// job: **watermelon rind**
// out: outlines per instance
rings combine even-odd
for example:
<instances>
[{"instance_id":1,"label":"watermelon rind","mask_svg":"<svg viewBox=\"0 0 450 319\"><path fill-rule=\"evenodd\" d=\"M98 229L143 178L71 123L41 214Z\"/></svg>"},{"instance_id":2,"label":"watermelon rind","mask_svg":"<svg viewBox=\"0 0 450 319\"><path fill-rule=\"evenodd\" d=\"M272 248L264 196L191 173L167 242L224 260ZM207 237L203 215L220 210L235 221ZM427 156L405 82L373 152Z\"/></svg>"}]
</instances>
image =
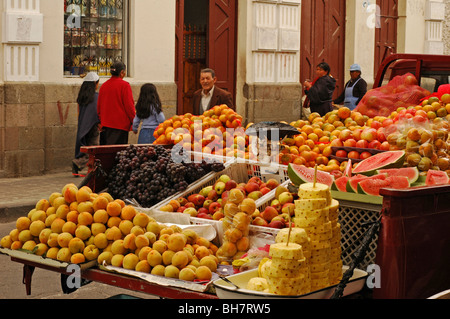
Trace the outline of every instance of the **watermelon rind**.
<instances>
[{"instance_id":1,"label":"watermelon rind","mask_svg":"<svg viewBox=\"0 0 450 319\"><path fill-rule=\"evenodd\" d=\"M405 158L405 151L386 151L373 155L357 164L357 165L353 170L352 174L361 174L369 176L376 174L377 170L383 169L394 168L402 168Z\"/></svg>"},{"instance_id":2,"label":"watermelon rind","mask_svg":"<svg viewBox=\"0 0 450 319\"><path fill-rule=\"evenodd\" d=\"M315 169L306 167L306 166L289 163L288 168L288 175L291 181L294 185L298 186L305 183L310 183L314 182ZM331 188L334 182L334 176L328 173L323 171L317 170L316 182L327 185Z\"/></svg>"},{"instance_id":3,"label":"watermelon rind","mask_svg":"<svg viewBox=\"0 0 450 319\"><path fill-rule=\"evenodd\" d=\"M403 167L401 168L397 168L383 169L377 170L377 174L387 174L388 177L395 176L404 176L408 177L410 184L412 184L418 181L420 173L417 167Z\"/></svg>"}]
</instances>

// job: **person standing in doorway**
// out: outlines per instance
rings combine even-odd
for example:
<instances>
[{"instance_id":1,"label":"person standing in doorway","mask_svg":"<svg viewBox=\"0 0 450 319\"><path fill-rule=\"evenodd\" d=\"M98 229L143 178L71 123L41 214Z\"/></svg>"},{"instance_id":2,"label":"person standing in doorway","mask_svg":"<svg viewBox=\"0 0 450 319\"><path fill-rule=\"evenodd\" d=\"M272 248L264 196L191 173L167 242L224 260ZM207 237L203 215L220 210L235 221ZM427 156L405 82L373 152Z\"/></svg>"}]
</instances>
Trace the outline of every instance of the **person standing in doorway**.
<instances>
[{"instance_id":1,"label":"person standing in doorway","mask_svg":"<svg viewBox=\"0 0 450 319\"><path fill-rule=\"evenodd\" d=\"M312 113L316 112L323 116L332 110L332 105L333 101L332 96L336 87L336 81L330 74L330 66L326 62L322 62L317 65L316 70L316 78L312 82L307 79L304 83L305 93L307 97L303 106L307 108L309 107Z\"/></svg>"},{"instance_id":2,"label":"person standing in doorway","mask_svg":"<svg viewBox=\"0 0 450 319\"><path fill-rule=\"evenodd\" d=\"M209 68L201 69L200 78L200 83L202 87L201 89L196 91L193 96L193 109L194 115L201 115L206 111L217 105L225 104L232 109L233 105L233 101L231 93L216 86L215 85L217 79L215 73L215 71Z\"/></svg>"},{"instance_id":3,"label":"person standing in doorway","mask_svg":"<svg viewBox=\"0 0 450 319\"><path fill-rule=\"evenodd\" d=\"M90 146L99 145L99 119L97 113L97 105L98 95L97 91L99 84L99 77L96 72L91 72L86 75L82 84L77 98L78 108L78 123L75 150L75 156L72 162L72 174L77 177L79 172L85 168L89 158L87 154L80 151L81 146Z\"/></svg>"},{"instance_id":4,"label":"person standing in doorway","mask_svg":"<svg viewBox=\"0 0 450 319\"><path fill-rule=\"evenodd\" d=\"M160 98L155 85L150 83L142 85L139 98L136 104L136 115L133 122L132 129L135 134L137 134L141 121L142 124L138 139L138 144L152 144L155 140L153 134L157 126L166 120L162 109Z\"/></svg>"},{"instance_id":5,"label":"person standing in doorway","mask_svg":"<svg viewBox=\"0 0 450 319\"><path fill-rule=\"evenodd\" d=\"M124 63L120 62L115 62L110 68L111 78L102 85L99 91L97 110L101 125L100 144L107 145L128 144L128 135L132 128L132 123L136 114L133 96L130 84L122 79L126 76L126 67Z\"/></svg>"},{"instance_id":6,"label":"person standing in doorway","mask_svg":"<svg viewBox=\"0 0 450 319\"><path fill-rule=\"evenodd\" d=\"M349 108L350 110L354 110L357 106L366 93L367 91L367 84L365 80L361 76L361 67L357 64L353 64L350 68L350 80L346 84L344 90L338 98L334 100L334 104L339 105L343 103L344 106Z\"/></svg>"}]
</instances>

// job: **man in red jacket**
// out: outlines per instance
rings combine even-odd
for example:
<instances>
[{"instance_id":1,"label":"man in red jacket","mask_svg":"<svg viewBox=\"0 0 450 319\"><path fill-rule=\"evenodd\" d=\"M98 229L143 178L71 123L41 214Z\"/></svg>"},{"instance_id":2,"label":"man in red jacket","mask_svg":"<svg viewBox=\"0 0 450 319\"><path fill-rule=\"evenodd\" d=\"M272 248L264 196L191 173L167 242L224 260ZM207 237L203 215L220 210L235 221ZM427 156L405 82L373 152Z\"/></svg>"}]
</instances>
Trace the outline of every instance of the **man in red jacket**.
<instances>
[{"instance_id":1,"label":"man in red jacket","mask_svg":"<svg viewBox=\"0 0 450 319\"><path fill-rule=\"evenodd\" d=\"M100 136L100 145L107 145L128 144L128 134L131 130L133 120L135 116L135 106L132 92L130 84L122 79L126 76L126 67L124 63L120 62L115 62L111 67L111 78L102 85L99 91L97 110L98 115L102 129Z\"/></svg>"},{"instance_id":2,"label":"man in red jacket","mask_svg":"<svg viewBox=\"0 0 450 319\"><path fill-rule=\"evenodd\" d=\"M227 104L230 108L234 106L233 105L232 97L231 93L216 86L215 85L217 79L215 75L215 71L211 69L207 68L201 70L200 83L202 88L194 93L193 98L193 109L194 115L201 115L206 111L217 105Z\"/></svg>"}]
</instances>

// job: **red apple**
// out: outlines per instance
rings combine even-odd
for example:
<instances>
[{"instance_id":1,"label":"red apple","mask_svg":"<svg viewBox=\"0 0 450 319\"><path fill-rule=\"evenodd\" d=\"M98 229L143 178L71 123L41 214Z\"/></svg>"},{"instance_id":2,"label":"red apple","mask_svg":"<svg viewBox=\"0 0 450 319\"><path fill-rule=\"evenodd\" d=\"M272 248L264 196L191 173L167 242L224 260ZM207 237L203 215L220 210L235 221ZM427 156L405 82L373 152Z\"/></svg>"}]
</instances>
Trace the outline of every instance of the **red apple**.
<instances>
[{"instance_id":1,"label":"red apple","mask_svg":"<svg viewBox=\"0 0 450 319\"><path fill-rule=\"evenodd\" d=\"M374 149L378 149L378 148L381 144L381 142L377 140L373 140L373 141L369 143L369 148Z\"/></svg>"},{"instance_id":2,"label":"red apple","mask_svg":"<svg viewBox=\"0 0 450 319\"><path fill-rule=\"evenodd\" d=\"M336 156L339 157L346 158L348 154L347 153L345 150L340 150L336 151Z\"/></svg>"},{"instance_id":3,"label":"red apple","mask_svg":"<svg viewBox=\"0 0 450 319\"><path fill-rule=\"evenodd\" d=\"M247 197L254 199L255 201L263 196L263 193L261 191L257 190L257 191L252 192L247 195Z\"/></svg>"},{"instance_id":4,"label":"red apple","mask_svg":"<svg viewBox=\"0 0 450 319\"><path fill-rule=\"evenodd\" d=\"M264 219L263 218L258 216L259 217L254 218L253 222L252 220L252 225L267 227L268 226L268 222Z\"/></svg>"},{"instance_id":5,"label":"red apple","mask_svg":"<svg viewBox=\"0 0 450 319\"><path fill-rule=\"evenodd\" d=\"M358 141L359 140L361 139L361 134L363 130L361 128L357 128L353 130L353 138Z\"/></svg>"},{"instance_id":6,"label":"red apple","mask_svg":"<svg viewBox=\"0 0 450 319\"><path fill-rule=\"evenodd\" d=\"M259 190L259 184L258 184L255 182L248 182L245 187L246 194L247 193L251 193L251 192Z\"/></svg>"},{"instance_id":7,"label":"red apple","mask_svg":"<svg viewBox=\"0 0 450 319\"><path fill-rule=\"evenodd\" d=\"M356 147L361 148L368 148L368 143L369 145L368 141L364 140L358 140L356 143Z\"/></svg>"},{"instance_id":8,"label":"red apple","mask_svg":"<svg viewBox=\"0 0 450 319\"><path fill-rule=\"evenodd\" d=\"M278 199L274 199L273 201L272 199L270 206L274 207L279 213L281 210L282 205L280 201Z\"/></svg>"},{"instance_id":9,"label":"red apple","mask_svg":"<svg viewBox=\"0 0 450 319\"><path fill-rule=\"evenodd\" d=\"M355 139L351 138L346 140L345 139L344 143L343 143L345 147L356 147L356 143L357 143Z\"/></svg>"},{"instance_id":10,"label":"red apple","mask_svg":"<svg viewBox=\"0 0 450 319\"><path fill-rule=\"evenodd\" d=\"M209 191L207 198L208 199L213 200L211 201L216 201L219 197L219 196L215 190L210 190L212 191Z\"/></svg>"},{"instance_id":11,"label":"red apple","mask_svg":"<svg viewBox=\"0 0 450 319\"><path fill-rule=\"evenodd\" d=\"M204 213L202 214L208 214L209 212L209 210L207 208L203 207L202 207L197 210L198 214Z\"/></svg>"},{"instance_id":12,"label":"red apple","mask_svg":"<svg viewBox=\"0 0 450 319\"><path fill-rule=\"evenodd\" d=\"M180 206L177 210L177 212L181 212L181 213L187 208L184 206Z\"/></svg>"},{"instance_id":13,"label":"red apple","mask_svg":"<svg viewBox=\"0 0 450 319\"><path fill-rule=\"evenodd\" d=\"M291 216L294 216L295 204L293 203L285 203L282 207L281 211L283 214L287 214Z\"/></svg>"},{"instance_id":14,"label":"red apple","mask_svg":"<svg viewBox=\"0 0 450 319\"><path fill-rule=\"evenodd\" d=\"M390 146L389 142L386 141L382 143L381 144L378 148L379 150L388 151L389 151L390 147Z\"/></svg>"},{"instance_id":15,"label":"red apple","mask_svg":"<svg viewBox=\"0 0 450 319\"><path fill-rule=\"evenodd\" d=\"M278 212L275 208L271 206L267 206L263 212L261 212L260 216L269 223L274 217L278 216Z\"/></svg>"},{"instance_id":16,"label":"red apple","mask_svg":"<svg viewBox=\"0 0 450 319\"><path fill-rule=\"evenodd\" d=\"M377 132L375 129L371 128L367 128L363 130L361 134L361 139L363 139L369 142L369 143L377 139Z\"/></svg>"},{"instance_id":17,"label":"red apple","mask_svg":"<svg viewBox=\"0 0 450 319\"><path fill-rule=\"evenodd\" d=\"M247 183L248 184L249 182L253 182L259 185L263 182L262 181L259 177L255 176L253 177L251 177Z\"/></svg>"},{"instance_id":18,"label":"red apple","mask_svg":"<svg viewBox=\"0 0 450 319\"><path fill-rule=\"evenodd\" d=\"M361 159L365 159L372 156L373 155L369 152L366 151L361 153L359 158Z\"/></svg>"},{"instance_id":19,"label":"red apple","mask_svg":"<svg viewBox=\"0 0 450 319\"><path fill-rule=\"evenodd\" d=\"M262 187L260 190L260 192L264 195L271 191L271 189L267 187Z\"/></svg>"},{"instance_id":20,"label":"red apple","mask_svg":"<svg viewBox=\"0 0 450 319\"><path fill-rule=\"evenodd\" d=\"M355 151L350 151L348 154L348 158L353 159L359 159L360 157L360 156L359 152Z\"/></svg>"},{"instance_id":21,"label":"red apple","mask_svg":"<svg viewBox=\"0 0 450 319\"><path fill-rule=\"evenodd\" d=\"M211 215L207 213L203 212L202 213L198 213L196 217L200 218L209 219L213 219Z\"/></svg>"},{"instance_id":22,"label":"red apple","mask_svg":"<svg viewBox=\"0 0 450 319\"><path fill-rule=\"evenodd\" d=\"M217 202L213 202L209 207L209 212L210 214L214 214L217 211L221 209L221 205Z\"/></svg>"},{"instance_id":23,"label":"red apple","mask_svg":"<svg viewBox=\"0 0 450 319\"><path fill-rule=\"evenodd\" d=\"M273 220L275 221L271 221L268 226L272 228L278 228L280 229L285 228L286 224L280 220Z\"/></svg>"},{"instance_id":24,"label":"red apple","mask_svg":"<svg viewBox=\"0 0 450 319\"><path fill-rule=\"evenodd\" d=\"M181 197L177 199L179 202L181 207L182 206L183 206L189 201L185 198Z\"/></svg>"},{"instance_id":25,"label":"red apple","mask_svg":"<svg viewBox=\"0 0 450 319\"><path fill-rule=\"evenodd\" d=\"M230 190L237 187L237 183L233 180L230 180L226 182L225 185L225 190Z\"/></svg>"},{"instance_id":26,"label":"red apple","mask_svg":"<svg viewBox=\"0 0 450 319\"><path fill-rule=\"evenodd\" d=\"M272 189L276 188L279 184L279 182L275 179L269 179L266 183L266 187L272 190Z\"/></svg>"}]
</instances>

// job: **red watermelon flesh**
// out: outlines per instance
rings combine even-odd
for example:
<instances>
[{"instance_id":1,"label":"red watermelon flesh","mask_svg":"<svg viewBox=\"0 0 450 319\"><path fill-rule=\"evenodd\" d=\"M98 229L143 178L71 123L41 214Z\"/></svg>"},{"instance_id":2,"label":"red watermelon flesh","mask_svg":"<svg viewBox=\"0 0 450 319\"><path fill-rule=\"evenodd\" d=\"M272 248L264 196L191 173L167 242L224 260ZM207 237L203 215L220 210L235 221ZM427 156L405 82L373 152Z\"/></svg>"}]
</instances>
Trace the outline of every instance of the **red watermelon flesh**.
<instances>
[{"instance_id":1,"label":"red watermelon flesh","mask_svg":"<svg viewBox=\"0 0 450 319\"><path fill-rule=\"evenodd\" d=\"M349 177L347 176L343 176L338 178L333 182L336 188L336 189L342 192L347 192L347 187L346 189L347 183L347 182L349 179Z\"/></svg>"},{"instance_id":2,"label":"red watermelon flesh","mask_svg":"<svg viewBox=\"0 0 450 319\"><path fill-rule=\"evenodd\" d=\"M359 174L352 177L348 180L346 188L348 192L353 192L358 193L358 183L364 180L369 179L376 179L383 180L387 178L386 174L380 174L372 176L367 176Z\"/></svg>"},{"instance_id":3,"label":"red watermelon flesh","mask_svg":"<svg viewBox=\"0 0 450 319\"><path fill-rule=\"evenodd\" d=\"M406 167L402 168L382 169L377 171L378 174L385 174L389 177L394 176L404 176L408 177L410 184L415 183L419 177L419 171L417 167Z\"/></svg>"},{"instance_id":4,"label":"red watermelon flesh","mask_svg":"<svg viewBox=\"0 0 450 319\"><path fill-rule=\"evenodd\" d=\"M368 179L361 181L358 185L358 189L362 192L368 195L378 196L381 188L385 188L402 189L406 189L410 187L409 179L405 176L392 176L385 179Z\"/></svg>"},{"instance_id":5,"label":"red watermelon flesh","mask_svg":"<svg viewBox=\"0 0 450 319\"><path fill-rule=\"evenodd\" d=\"M352 174L362 174L370 176L376 174L376 170L391 168L398 168L402 167L404 162L405 156L405 151L386 151L374 155L360 162L353 170Z\"/></svg>"},{"instance_id":6,"label":"red watermelon flesh","mask_svg":"<svg viewBox=\"0 0 450 319\"><path fill-rule=\"evenodd\" d=\"M288 175L290 179L293 184L298 186L304 183L310 183L314 182L315 169L306 167L306 166L289 163L288 168ZM334 176L327 172L317 170L316 181L318 183L324 184L330 187L333 185L334 180Z\"/></svg>"},{"instance_id":7,"label":"red watermelon flesh","mask_svg":"<svg viewBox=\"0 0 450 319\"><path fill-rule=\"evenodd\" d=\"M433 170L428 170L427 173L425 184L428 186L432 186L439 185L448 184L449 182L449 177L447 173L443 171Z\"/></svg>"}]
</instances>

